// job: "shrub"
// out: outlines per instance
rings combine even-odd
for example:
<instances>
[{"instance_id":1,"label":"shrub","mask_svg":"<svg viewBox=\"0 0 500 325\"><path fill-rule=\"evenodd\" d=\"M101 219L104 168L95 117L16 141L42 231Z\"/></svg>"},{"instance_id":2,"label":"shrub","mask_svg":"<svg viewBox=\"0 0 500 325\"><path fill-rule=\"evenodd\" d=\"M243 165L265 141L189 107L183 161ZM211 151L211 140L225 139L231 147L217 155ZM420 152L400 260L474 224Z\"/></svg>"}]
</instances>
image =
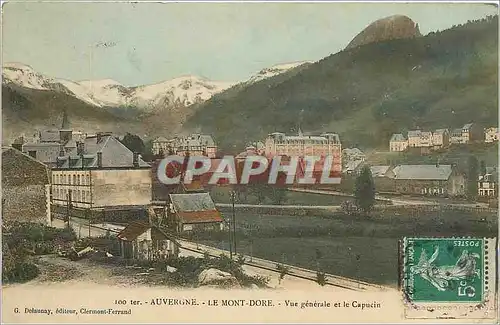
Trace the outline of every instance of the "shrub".
<instances>
[{"instance_id":1,"label":"shrub","mask_svg":"<svg viewBox=\"0 0 500 325\"><path fill-rule=\"evenodd\" d=\"M39 270L37 266L31 262L27 260L16 260L12 265L8 266L4 266L2 272L2 281L5 283L21 282L25 282L33 279L37 277L39 273Z\"/></svg>"},{"instance_id":2,"label":"shrub","mask_svg":"<svg viewBox=\"0 0 500 325\"><path fill-rule=\"evenodd\" d=\"M359 209L354 202L348 201L343 201L341 205L341 212L346 215L351 216L355 216L359 215Z\"/></svg>"},{"instance_id":3,"label":"shrub","mask_svg":"<svg viewBox=\"0 0 500 325\"><path fill-rule=\"evenodd\" d=\"M276 267L279 273L279 283L281 283L281 282L285 276L286 275L290 272L289 267L282 264L277 264Z\"/></svg>"},{"instance_id":4,"label":"shrub","mask_svg":"<svg viewBox=\"0 0 500 325\"><path fill-rule=\"evenodd\" d=\"M247 259L243 256L245 255L239 254L238 253L237 261L236 261L238 265L244 265L246 260Z\"/></svg>"},{"instance_id":5,"label":"shrub","mask_svg":"<svg viewBox=\"0 0 500 325\"><path fill-rule=\"evenodd\" d=\"M326 285L326 276L324 272L318 271L317 270L316 281L317 283L322 286Z\"/></svg>"}]
</instances>

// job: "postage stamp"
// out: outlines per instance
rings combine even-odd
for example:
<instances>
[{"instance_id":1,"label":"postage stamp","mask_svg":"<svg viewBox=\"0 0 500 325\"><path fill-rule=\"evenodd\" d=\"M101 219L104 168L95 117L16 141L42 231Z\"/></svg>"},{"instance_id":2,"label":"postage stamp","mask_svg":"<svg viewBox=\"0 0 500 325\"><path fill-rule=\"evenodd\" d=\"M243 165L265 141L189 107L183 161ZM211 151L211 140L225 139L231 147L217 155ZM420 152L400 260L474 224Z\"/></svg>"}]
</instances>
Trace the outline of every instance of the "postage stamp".
<instances>
[{"instance_id":1,"label":"postage stamp","mask_svg":"<svg viewBox=\"0 0 500 325\"><path fill-rule=\"evenodd\" d=\"M490 301L491 293L495 293L495 258L490 253L496 247L494 241L486 238L470 237L427 238L407 237L402 240L402 258L401 287L406 305L407 317L425 317L425 313L435 313L438 305L443 312L444 316L449 316L451 311L461 312L462 316L467 318L471 316L469 313L479 309L484 310L488 313L487 306Z\"/></svg>"}]
</instances>

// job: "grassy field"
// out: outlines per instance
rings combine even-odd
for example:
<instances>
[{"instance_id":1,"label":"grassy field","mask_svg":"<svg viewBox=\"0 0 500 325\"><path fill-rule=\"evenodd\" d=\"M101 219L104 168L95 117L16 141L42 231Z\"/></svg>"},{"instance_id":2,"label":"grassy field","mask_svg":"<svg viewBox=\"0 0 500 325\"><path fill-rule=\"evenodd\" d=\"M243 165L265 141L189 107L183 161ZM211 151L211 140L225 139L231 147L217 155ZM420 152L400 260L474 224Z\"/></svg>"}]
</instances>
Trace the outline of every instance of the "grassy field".
<instances>
[{"instance_id":1,"label":"grassy field","mask_svg":"<svg viewBox=\"0 0 500 325\"><path fill-rule=\"evenodd\" d=\"M355 278L379 284L396 286L398 278L398 239L404 236L496 236L498 225L494 216L490 216L489 222L478 222L478 218L458 212L446 212L438 217L432 215L424 216L418 221L407 218L391 218L371 220L349 220L333 217L314 217L237 214L237 251L258 257L312 269L316 269L318 261L322 271L338 275ZM200 239L201 243L228 249L227 233L216 239L204 240Z\"/></svg>"},{"instance_id":2,"label":"grassy field","mask_svg":"<svg viewBox=\"0 0 500 325\"><path fill-rule=\"evenodd\" d=\"M309 206L317 205L321 206L332 205L338 205L347 200L351 200L351 197L341 196L336 196L320 194L298 192L286 191L286 197L282 204L287 205L311 205ZM231 189L227 187L215 187L210 190L211 196L216 203L231 203L231 201L229 193ZM248 194L246 198L242 195L236 201L236 203L249 204L258 204L258 200L254 195ZM272 199L268 198L262 204L273 204Z\"/></svg>"}]
</instances>

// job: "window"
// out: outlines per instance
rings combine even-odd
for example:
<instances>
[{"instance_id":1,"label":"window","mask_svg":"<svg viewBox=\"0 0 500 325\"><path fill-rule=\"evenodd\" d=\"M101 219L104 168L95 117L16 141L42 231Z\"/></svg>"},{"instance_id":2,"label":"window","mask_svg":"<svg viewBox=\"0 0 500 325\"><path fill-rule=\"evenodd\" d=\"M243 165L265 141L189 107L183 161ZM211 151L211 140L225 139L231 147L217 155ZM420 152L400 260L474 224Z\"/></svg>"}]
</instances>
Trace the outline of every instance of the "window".
<instances>
[{"instance_id":1,"label":"window","mask_svg":"<svg viewBox=\"0 0 500 325\"><path fill-rule=\"evenodd\" d=\"M87 185L90 185L90 175L87 175L86 177L86 181Z\"/></svg>"},{"instance_id":2,"label":"window","mask_svg":"<svg viewBox=\"0 0 500 325\"><path fill-rule=\"evenodd\" d=\"M80 185L80 175L77 175L77 185Z\"/></svg>"},{"instance_id":3,"label":"window","mask_svg":"<svg viewBox=\"0 0 500 325\"><path fill-rule=\"evenodd\" d=\"M76 184L76 175L73 175L73 184Z\"/></svg>"},{"instance_id":4,"label":"window","mask_svg":"<svg viewBox=\"0 0 500 325\"><path fill-rule=\"evenodd\" d=\"M32 158L36 158L36 151L28 151L28 155L32 157Z\"/></svg>"}]
</instances>

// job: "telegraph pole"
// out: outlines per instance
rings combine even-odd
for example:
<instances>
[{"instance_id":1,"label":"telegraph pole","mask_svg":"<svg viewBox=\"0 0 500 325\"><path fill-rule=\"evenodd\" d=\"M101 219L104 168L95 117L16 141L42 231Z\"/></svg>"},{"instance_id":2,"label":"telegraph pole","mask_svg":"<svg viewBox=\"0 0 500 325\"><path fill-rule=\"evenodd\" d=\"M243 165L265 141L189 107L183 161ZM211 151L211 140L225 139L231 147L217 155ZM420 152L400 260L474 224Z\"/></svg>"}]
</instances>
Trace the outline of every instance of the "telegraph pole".
<instances>
[{"instance_id":1,"label":"telegraph pole","mask_svg":"<svg viewBox=\"0 0 500 325\"><path fill-rule=\"evenodd\" d=\"M231 223L232 222L228 221L228 228L229 240L229 244L230 258L232 259L233 254L232 247L232 240L231 227Z\"/></svg>"},{"instance_id":2,"label":"telegraph pole","mask_svg":"<svg viewBox=\"0 0 500 325\"><path fill-rule=\"evenodd\" d=\"M235 254L237 253L236 246L236 231L235 212L235 201L236 193L233 189L233 191L231 191L232 208L232 212L233 234L233 245Z\"/></svg>"},{"instance_id":3,"label":"telegraph pole","mask_svg":"<svg viewBox=\"0 0 500 325\"><path fill-rule=\"evenodd\" d=\"M72 206L72 190L69 190L67 196L67 226L70 227L70 222Z\"/></svg>"}]
</instances>

